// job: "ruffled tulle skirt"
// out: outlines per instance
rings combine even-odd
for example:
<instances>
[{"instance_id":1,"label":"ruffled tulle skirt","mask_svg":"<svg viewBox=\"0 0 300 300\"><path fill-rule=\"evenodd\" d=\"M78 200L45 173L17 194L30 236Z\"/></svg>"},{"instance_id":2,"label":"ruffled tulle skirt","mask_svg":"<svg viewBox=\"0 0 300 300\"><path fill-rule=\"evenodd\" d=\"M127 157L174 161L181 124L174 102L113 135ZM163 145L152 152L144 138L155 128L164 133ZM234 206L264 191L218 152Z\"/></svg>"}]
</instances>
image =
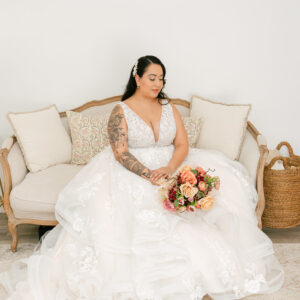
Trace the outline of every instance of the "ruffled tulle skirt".
<instances>
[{"instance_id":1,"label":"ruffled tulle skirt","mask_svg":"<svg viewBox=\"0 0 300 300\"><path fill-rule=\"evenodd\" d=\"M3 273L0 280L8 292L10 300L132 300L173 300L200 299L207 293L214 299L239 299L251 294L262 293L271 293L279 289L283 282L283 271L274 254L271 240L258 228L255 213L257 194L250 182L245 168L238 162L231 161L217 151L197 149L191 149L183 164L199 165L206 169L210 168L215 170L214 175L220 176L221 184L213 208L209 211L171 213L162 208L158 187L129 171L116 161L110 148L107 148L92 159L69 183L59 195L56 207L56 215L59 225L46 235L34 254L27 259L15 263L9 272ZM142 163L152 169L167 165L174 150L173 145L164 147L129 149Z\"/></svg>"}]
</instances>

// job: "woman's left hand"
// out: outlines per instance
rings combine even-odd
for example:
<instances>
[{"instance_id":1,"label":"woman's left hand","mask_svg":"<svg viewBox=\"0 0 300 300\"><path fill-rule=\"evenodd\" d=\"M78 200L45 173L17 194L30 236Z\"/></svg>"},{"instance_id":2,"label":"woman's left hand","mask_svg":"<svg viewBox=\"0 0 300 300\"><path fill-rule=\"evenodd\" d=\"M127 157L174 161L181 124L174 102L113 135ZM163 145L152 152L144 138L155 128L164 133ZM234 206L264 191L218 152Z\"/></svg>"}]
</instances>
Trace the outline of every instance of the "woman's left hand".
<instances>
[{"instance_id":1,"label":"woman's left hand","mask_svg":"<svg viewBox=\"0 0 300 300\"><path fill-rule=\"evenodd\" d=\"M169 166L165 166L167 167L163 167L153 170L152 171L151 180L156 181L163 178L168 179L173 172L173 169Z\"/></svg>"}]
</instances>

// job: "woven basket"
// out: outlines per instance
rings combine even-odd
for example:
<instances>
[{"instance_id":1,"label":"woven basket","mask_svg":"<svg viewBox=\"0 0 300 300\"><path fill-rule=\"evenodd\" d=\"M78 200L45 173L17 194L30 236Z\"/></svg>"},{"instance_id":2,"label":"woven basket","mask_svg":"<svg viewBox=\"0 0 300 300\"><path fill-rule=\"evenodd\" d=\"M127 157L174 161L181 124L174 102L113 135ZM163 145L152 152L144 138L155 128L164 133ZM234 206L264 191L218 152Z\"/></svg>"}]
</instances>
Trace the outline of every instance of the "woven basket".
<instances>
[{"instance_id":1,"label":"woven basket","mask_svg":"<svg viewBox=\"0 0 300 300\"><path fill-rule=\"evenodd\" d=\"M265 204L265 209L262 218L262 223L264 227L279 228L287 228L294 227L300 224L300 156L293 155L293 150L289 143L283 142L277 146L278 151L284 144L288 148L290 157L286 157L280 156L274 157L264 170L264 182ZM278 159L282 161L284 166L284 170L273 170L271 169Z\"/></svg>"}]
</instances>

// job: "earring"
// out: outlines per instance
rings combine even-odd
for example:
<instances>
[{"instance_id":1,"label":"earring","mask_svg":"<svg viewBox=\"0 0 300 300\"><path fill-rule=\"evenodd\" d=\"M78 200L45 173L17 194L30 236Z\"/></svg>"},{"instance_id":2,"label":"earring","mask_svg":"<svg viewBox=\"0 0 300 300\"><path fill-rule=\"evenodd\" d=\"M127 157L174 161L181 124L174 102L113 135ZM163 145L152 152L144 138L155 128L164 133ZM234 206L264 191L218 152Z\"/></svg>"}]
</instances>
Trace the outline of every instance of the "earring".
<instances>
[{"instance_id":1,"label":"earring","mask_svg":"<svg viewBox=\"0 0 300 300\"><path fill-rule=\"evenodd\" d=\"M137 85L137 88L139 88L139 85Z\"/></svg>"}]
</instances>

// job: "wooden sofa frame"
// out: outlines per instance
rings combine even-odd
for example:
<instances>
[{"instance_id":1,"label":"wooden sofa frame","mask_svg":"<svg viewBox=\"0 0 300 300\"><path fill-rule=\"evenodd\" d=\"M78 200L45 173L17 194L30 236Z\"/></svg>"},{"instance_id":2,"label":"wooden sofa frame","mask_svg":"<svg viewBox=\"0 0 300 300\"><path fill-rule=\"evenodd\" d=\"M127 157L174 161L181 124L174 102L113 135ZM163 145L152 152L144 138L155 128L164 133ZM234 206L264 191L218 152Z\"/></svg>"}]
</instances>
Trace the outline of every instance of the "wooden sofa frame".
<instances>
[{"instance_id":1,"label":"wooden sofa frame","mask_svg":"<svg viewBox=\"0 0 300 300\"><path fill-rule=\"evenodd\" d=\"M4 148L0 149L0 162L2 167L4 180L4 193L3 206L8 219L8 228L12 236L11 250L15 252L17 248L18 238L17 226L21 224L29 224L55 226L59 222L51 220L40 220L34 219L16 218L10 204L10 195L12 188L12 180L9 163L8 162L8 156L10 149ZM256 177L256 187L258 194L258 202L256 208L256 214L258 222L258 227L262 229L262 224L261 220L265 204L263 185L263 180L264 168L268 153L266 145L258 145L260 155L257 168ZM91 107L103 105L121 100L121 96L116 96L100 100L95 100L88 102L83 105L73 109L71 111L79 112L83 111ZM256 141L260 134L253 124L248 121L247 125L247 129ZM190 102L177 98L171 98L172 103L190 108ZM66 117L66 112L60 112L60 117ZM12 136L13 140L13 144L17 141L15 136Z\"/></svg>"}]
</instances>

